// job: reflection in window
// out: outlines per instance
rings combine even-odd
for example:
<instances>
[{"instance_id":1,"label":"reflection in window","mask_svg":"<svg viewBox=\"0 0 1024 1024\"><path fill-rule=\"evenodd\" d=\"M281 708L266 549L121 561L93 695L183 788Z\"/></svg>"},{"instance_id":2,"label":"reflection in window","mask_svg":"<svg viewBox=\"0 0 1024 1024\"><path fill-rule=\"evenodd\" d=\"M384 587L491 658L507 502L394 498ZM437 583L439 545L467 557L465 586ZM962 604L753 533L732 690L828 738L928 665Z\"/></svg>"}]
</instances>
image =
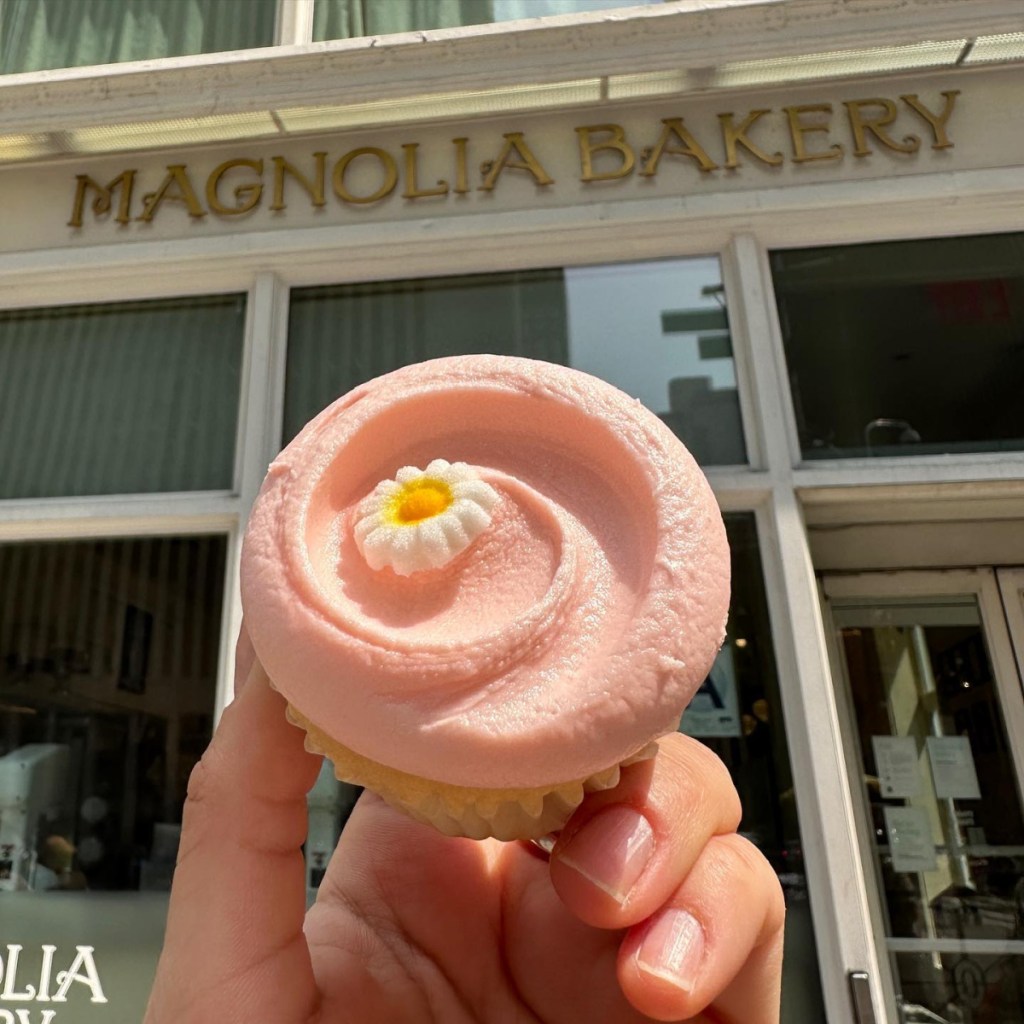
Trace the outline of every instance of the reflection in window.
<instances>
[{"instance_id":1,"label":"reflection in window","mask_svg":"<svg viewBox=\"0 0 1024 1024\"><path fill-rule=\"evenodd\" d=\"M211 738L226 546L220 536L9 544L0 547L0 907L7 892L70 890L169 890L188 776ZM20 941L13 908L4 911L7 941Z\"/></svg>"},{"instance_id":2,"label":"reflection in window","mask_svg":"<svg viewBox=\"0 0 1024 1024\"><path fill-rule=\"evenodd\" d=\"M647 3L651 0L315 0L313 41L482 24L549 16L611 10Z\"/></svg>"},{"instance_id":3,"label":"reflection in window","mask_svg":"<svg viewBox=\"0 0 1024 1024\"><path fill-rule=\"evenodd\" d=\"M245 296L231 295L110 304L1 311L0 325L0 499L225 489L232 484L245 310Z\"/></svg>"},{"instance_id":4,"label":"reflection in window","mask_svg":"<svg viewBox=\"0 0 1024 1024\"><path fill-rule=\"evenodd\" d=\"M730 335L719 261L714 257L567 269L565 274L569 319L569 365L608 380L658 413L703 465L743 464L746 460Z\"/></svg>"},{"instance_id":5,"label":"reflection in window","mask_svg":"<svg viewBox=\"0 0 1024 1024\"><path fill-rule=\"evenodd\" d=\"M54 68L102 64L266 46L272 44L277 0L3 0L0 24L0 72L4 74Z\"/></svg>"},{"instance_id":6,"label":"reflection in window","mask_svg":"<svg viewBox=\"0 0 1024 1024\"><path fill-rule=\"evenodd\" d=\"M1012 450L1024 449L1024 412L1020 397L1024 382L1024 234L898 242L773 253L774 282L803 457L809 459Z\"/></svg>"},{"instance_id":7,"label":"reflection in window","mask_svg":"<svg viewBox=\"0 0 1024 1024\"><path fill-rule=\"evenodd\" d=\"M486 352L536 358L570 365L603 378L641 400L664 419L703 464L740 464L746 460L719 262L712 258L351 285L293 291L290 316L283 441L287 442L319 410L360 383L406 364L440 356Z\"/></svg>"}]
</instances>

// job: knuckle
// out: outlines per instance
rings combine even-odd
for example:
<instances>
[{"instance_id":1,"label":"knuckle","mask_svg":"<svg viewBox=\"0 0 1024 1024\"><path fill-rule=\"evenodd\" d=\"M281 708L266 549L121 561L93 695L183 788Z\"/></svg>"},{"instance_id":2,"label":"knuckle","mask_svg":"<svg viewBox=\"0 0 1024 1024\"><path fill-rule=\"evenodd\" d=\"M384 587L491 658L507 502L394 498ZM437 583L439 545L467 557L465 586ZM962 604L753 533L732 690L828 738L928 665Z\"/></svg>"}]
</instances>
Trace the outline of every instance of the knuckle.
<instances>
[{"instance_id":1,"label":"knuckle","mask_svg":"<svg viewBox=\"0 0 1024 1024\"><path fill-rule=\"evenodd\" d=\"M698 740L676 732L660 741L676 785L684 803L697 805L707 820L714 823L714 834L734 832L742 818L742 807L730 774L722 760L707 746Z\"/></svg>"},{"instance_id":2,"label":"knuckle","mask_svg":"<svg viewBox=\"0 0 1024 1024\"><path fill-rule=\"evenodd\" d=\"M785 916L785 900L781 884L773 868L758 848L745 837L734 833L719 838L720 850L726 860L731 862L732 869L741 873L741 877L746 877L757 893L763 904L765 912L763 934L772 934L780 928Z\"/></svg>"},{"instance_id":3,"label":"knuckle","mask_svg":"<svg viewBox=\"0 0 1024 1024\"><path fill-rule=\"evenodd\" d=\"M216 774L210 763L211 754L208 749L190 772L186 794L186 803L192 805L210 803L215 791Z\"/></svg>"}]
</instances>

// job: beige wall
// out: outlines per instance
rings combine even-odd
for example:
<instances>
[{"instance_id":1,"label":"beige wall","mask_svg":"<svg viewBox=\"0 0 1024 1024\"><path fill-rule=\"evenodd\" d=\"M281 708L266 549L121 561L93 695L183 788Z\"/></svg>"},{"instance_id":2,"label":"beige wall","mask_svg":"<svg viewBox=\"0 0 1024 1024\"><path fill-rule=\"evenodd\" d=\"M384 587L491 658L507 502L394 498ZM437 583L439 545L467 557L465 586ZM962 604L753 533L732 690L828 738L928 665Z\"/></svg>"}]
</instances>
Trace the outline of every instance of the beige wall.
<instances>
[{"instance_id":1,"label":"beige wall","mask_svg":"<svg viewBox=\"0 0 1024 1024\"><path fill-rule=\"evenodd\" d=\"M78 154L35 166L19 165L0 172L5 224L0 250L10 252L126 241L194 239L227 234L551 208L623 200L694 198L776 188L789 189L843 181L876 181L909 175L1008 167L1020 163L1019 140L1024 132L1024 80L1015 70L975 70L888 79L730 92L601 104L555 114L511 115L481 120L278 139L92 158ZM129 170L135 171L125 224L116 223L122 192L113 190L111 212L97 217L91 206L101 193L86 184L78 204L82 227L70 227L76 209L76 176L85 175L104 187ZM616 176L587 182L578 127L617 124L634 160L630 171L624 148L594 149L591 174ZM318 151L325 154L323 206L293 177L286 174L275 212L275 157L282 157L315 183ZM332 174L346 155L368 146L381 151L354 157L341 173L341 187L358 199L386 190L380 199L365 203L343 201L332 190ZM941 116L950 90L960 90L945 126L931 124L905 96ZM87 144L131 149L131 136L112 129L111 141ZM685 142L662 121L678 118L692 137ZM210 175L228 160L253 161L224 170L218 183ZM616 138L610 131L594 131L589 138L594 146ZM748 132L728 150L729 125L738 133L746 122ZM506 148L509 133L520 133L518 150ZM670 150L687 144L694 156L671 155ZM447 183L445 194L402 197L439 188ZM795 126L828 125L828 131L802 130ZM241 214L223 213L223 209L252 206ZM387 176L393 164L395 180L389 191ZM534 159L533 170L513 166ZM504 149L507 165L496 170ZM169 176L167 166L184 167ZM879 120L878 132L865 125ZM407 160L415 164L414 182Z\"/></svg>"}]
</instances>

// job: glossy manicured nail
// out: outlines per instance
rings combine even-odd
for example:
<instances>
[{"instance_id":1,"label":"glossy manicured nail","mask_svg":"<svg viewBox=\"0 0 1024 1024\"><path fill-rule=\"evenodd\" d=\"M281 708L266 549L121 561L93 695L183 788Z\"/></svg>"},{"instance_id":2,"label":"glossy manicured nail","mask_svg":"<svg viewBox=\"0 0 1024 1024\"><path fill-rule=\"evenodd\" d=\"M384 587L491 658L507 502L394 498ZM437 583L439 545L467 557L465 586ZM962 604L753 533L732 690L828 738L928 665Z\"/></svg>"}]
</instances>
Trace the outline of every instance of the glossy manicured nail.
<instances>
[{"instance_id":1,"label":"glossy manicured nail","mask_svg":"<svg viewBox=\"0 0 1024 1024\"><path fill-rule=\"evenodd\" d=\"M620 904L624 904L653 855L655 843L652 827L646 818L631 807L620 805L601 811L586 823L569 841L556 858L563 864L577 872Z\"/></svg>"},{"instance_id":2,"label":"glossy manicured nail","mask_svg":"<svg viewBox=\"0 0 1024 1024\"><path fill-rule=\"evenodd\" d=\"M643 971L686 991L691 991L696 981L703 958L705 941L703 930L698 920L685 910L670 908L662 913L654 922L645 935L635 956L637 965Z\"/></svg>"}]
</instances>

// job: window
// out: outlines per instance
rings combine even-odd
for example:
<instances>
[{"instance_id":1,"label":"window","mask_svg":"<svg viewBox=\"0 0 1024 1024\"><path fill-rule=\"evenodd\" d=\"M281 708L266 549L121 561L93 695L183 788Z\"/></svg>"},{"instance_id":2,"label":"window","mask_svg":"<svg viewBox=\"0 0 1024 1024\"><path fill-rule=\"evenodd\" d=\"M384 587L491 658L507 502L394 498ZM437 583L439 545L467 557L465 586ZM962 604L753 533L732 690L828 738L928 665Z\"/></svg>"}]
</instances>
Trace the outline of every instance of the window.
<instances>
[{"instance_id":1,"label":"window","mask_svg":"<svg viewBox=\"0 0 1024 1024\"><path fill-rule=\"evenodd\" d=\"M680 436L700 462L709 465L746 463L746 458L724 295L718 259L707 258L338 286L296 290L291 301L283 442L287 441L323 407L358 384L405 364L440 356L483 352L531 357L570 365L605 379L646 403Z\"/></svg>"},{"instance_id":2,"label":"window","mask_svg":"<svg viewBox=\"0 0 1024 1024\"><path fill-rule=\"evenodd\" d=\"M89 985L71 984L61 1014L79 1022L141 1019L161 943L188 776L211 738L226 555L224 537L186 537L0 544L0 914L4 923L4 942L21 945L19 979L38 982L44 945L54 946L51 997L80 946L91 947L106 1003L94 1003Z\"/></svg>"},{"instance_id":3,"label":"window","mask_svg":"<svg viewBox=\"0 0 1024 1024\"><path fill-rule=\"evenodd\" d=\"M651 0L315 0L313 41L501 22L530 18L618 9L647 3Z\"/></svg>"},{"instance_id":4,"label":"window","mask_svg":"<svg viewBox=\"0 0 1024 1024\"><path fill-rule=\"evenodd\" d=\"M0 312L0 499L222 489L232 487L245 309L245 296L217 296L182 299Z\"/></svg>"},{"instance_id":5,"label":"window","mask_svg":"<svg viewBox=\"0 0 1024 1024\"><path fill-rule=\"evenodd\" d=\"M273 38L277 0L3 0L0 22L0 74L214 52L271 45Z\"/></svg>"},{"instance_id":6,"label":"window","mask_svg":"<svg viewBox=\"0 0 1024 1024\"><path fill-rule=\"evenodd\" d=\"M898 242L777 252L772 255L774 281L802 452L805 459L920 455L1024 449L1024 418L1020 398L1024 380L1024 234Z\"/></svg>"}]
</instances>

